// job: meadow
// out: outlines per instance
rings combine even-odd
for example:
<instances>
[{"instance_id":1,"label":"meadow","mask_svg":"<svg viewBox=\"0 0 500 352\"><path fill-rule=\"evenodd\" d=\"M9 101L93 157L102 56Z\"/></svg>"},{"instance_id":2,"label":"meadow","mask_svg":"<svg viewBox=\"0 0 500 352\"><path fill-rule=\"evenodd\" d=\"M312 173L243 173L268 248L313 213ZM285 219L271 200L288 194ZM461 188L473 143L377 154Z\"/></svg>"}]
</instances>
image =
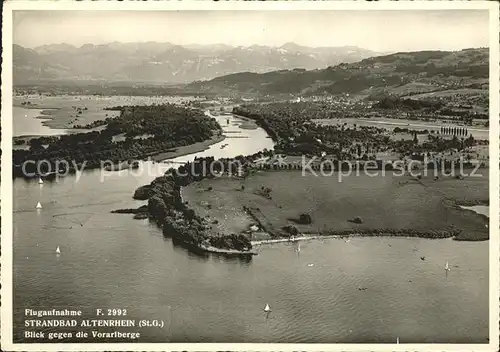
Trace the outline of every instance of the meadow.
<instances>
[{"instance_id":1,"label":"meadow","mask_svg":"<svg viewBox=\"0 0 500 352\"><path fill-rule=\"evenodd\" d=\"M422 232L450 232L457 229L462 232L456 239L467 240L488 240L488 219L473 212L461 209L458 205L488 204L488 169L483 169L483 177L467 177L461 180L453 177L442 177L436 181L431 174L418 180L408 176L396 176L389 172L384 176L372 177L362 174L345 177L339 182L338 172L328 176L302 175L301 171L258 171L245 179L225 178L206 179L183 188L183 199L201 216L217 222L214 226L216 230L226 233L239 233L246 230L252 225L260 222L265 233L279 233L284 226L293 225L302 233L316 234L321 233L352 231L352 233L385 230L395 232L407 230ZM310 214L312 220L311 224L299 224L294 221L303 213ZM262 187L271 189L268 197L262 196ZM357 217L361 218L362 223L352 222ZM252 217L243 207L251 209ZM261 233L257 239L264 239Z\"/></svg>"}]
</instances>

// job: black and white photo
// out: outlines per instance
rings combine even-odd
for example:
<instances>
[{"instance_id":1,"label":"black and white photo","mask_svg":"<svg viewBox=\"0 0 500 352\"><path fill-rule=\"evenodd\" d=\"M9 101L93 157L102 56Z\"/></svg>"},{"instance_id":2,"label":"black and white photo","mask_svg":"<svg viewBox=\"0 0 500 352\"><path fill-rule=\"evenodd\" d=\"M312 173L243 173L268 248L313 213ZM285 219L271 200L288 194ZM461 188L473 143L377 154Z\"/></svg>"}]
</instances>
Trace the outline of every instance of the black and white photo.
<instances>
[{"instance_id":1,"label":"black and white photo","mask_svg":"<svg viewBox=\"0 0 500 352\"><path fill-rule=\"evenodd\" d=\"M491 2L408 2L372 3L302 2L246 3L198 2L72 3L12 1L4 6L2 82L2 254L2 346L6 351L123 350L255 351L340 350L498 350L498 192L499 61L498 5Z\"/></svg>"}]
</instances>

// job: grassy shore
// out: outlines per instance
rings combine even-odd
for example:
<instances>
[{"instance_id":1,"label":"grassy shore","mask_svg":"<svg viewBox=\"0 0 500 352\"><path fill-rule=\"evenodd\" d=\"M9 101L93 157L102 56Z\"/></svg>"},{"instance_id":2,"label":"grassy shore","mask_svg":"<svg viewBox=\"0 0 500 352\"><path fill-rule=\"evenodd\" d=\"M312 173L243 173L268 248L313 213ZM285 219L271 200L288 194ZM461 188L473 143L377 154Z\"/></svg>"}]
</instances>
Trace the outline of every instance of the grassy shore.
<instances>
[{"instance_id":1,"label":"grassy shore","mask_svg":"<svg viewBox=\"0 0 500 352\"><path fill-rule=\"evenodd\" d=\"M13 96L13 106L32 109L38 109L42 110L40 118L48 120L42 123L47 127L59 129L71 128L76 125L86 125L99 120L103 120L107 117L119 116L119 111L103 110L114 106L133 105L146 105L172 103L181 103L196 100L190 97L170 97L166 96L158 97L136 96L105 96L107 97L88 95L61 95L53 96L31 95L29 96ZM82 113L77 113L79 108Z\"/></svg>"},{"instance_id":2,"label":"grassy shore","mask_svg":"<svg viewBox=\"0 0 500 352\"><path fill-rule=\"evenodd\" d=\"M195 143L190 145L179 147L166 152L164 152L151 156L151 160L158 162L190 154L201 152L207 149L212 145L223 141L226 137L220 134L214 136L211 138L202 142Z\"/></svg>"},{"instance_id":3,"label":"grassy shore","mask_svg":"<svg viewBox=\"0 0 500 352\"><path fill-rule=\"evenodd\" d=\"M300 171L257 172L245 179L214 178L194 183L183 189L183 199L201 216L214 221L216 230L226 233L239 233L246 230L253 224L259 224L265 232L279 237L284 235L282 228L288 225L295 225L302 234L345 235L350 233L429 237L440 238L454 236L459 240L485 240L489 238L487 219L483 216L461 209L460 205L473 204L488 204L488 185L489 179L487 170L483 170L483 177L467 177L462 180L451 177L443 177L436 181L430 176L417 180L407 176L397 177L388 172L385 176L371 177L364 175L344 177L340 183L336 172L331 176L302 175ZM312 223L307 225L294 222L303 212L311 215ZM270 199L260 194L262 187L271 187ZM267 240L262 236L252 236L252 240ZM350 220L360 216L362 223L355 223Z\"/></svg>"},{"instance_id":4,"label":"grassy shore","mask_svg":"<svg viewBox=\"0 0 500 352\"><path fill-rule=\"evenodd\" d=\"M55 129L70 129L77 125L85 126L96 121L103 120L109 117L115 117L119 115L120 111L114 111L102 110L104 108L91 103L86 105L80 104L74 105L83 109L87 106L87 110L81 110L80 114L77 109L70 106L63 105L58 107L45 103L41 103L36 105L26 106L14 105L19 107L33 109L41 109L40 115L37 118L46 120L41 123L45 126ZM76 128L74 132L79 132Z\"/></svg>"}]
</instances>

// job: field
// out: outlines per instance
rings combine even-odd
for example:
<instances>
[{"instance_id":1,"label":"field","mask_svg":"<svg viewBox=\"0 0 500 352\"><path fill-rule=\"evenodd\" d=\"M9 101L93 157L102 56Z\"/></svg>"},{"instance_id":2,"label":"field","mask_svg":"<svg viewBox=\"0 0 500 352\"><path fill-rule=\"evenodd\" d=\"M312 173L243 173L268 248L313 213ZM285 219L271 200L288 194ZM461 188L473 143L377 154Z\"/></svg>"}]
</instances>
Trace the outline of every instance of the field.
<instances>
[{"instance_id":1,"label":"field","mask_svg":"<svg viewBox=\"0 0 500 352\"><path fill-rule=\"evenodd\" d=\"M218 220L215 230L227 233L237 233L248 229L250 225L258 223L242 209L248 206L267 232L276 231L287 225L296 225L301 233L323 233L327 231L365 231L381 229L428 231L449 231L452 226L463 231L459 239L488 239L487 219L473 212L460 209L458 205L488 204L488 169L482 169L483 177L467 177L461 180L450 177L445 177L435 181L431 174L419 181L413 179L409 176L395 176L389 173L385 176L371 177L362 174L345 177L339 182L338 173L328 176L302 175L300 171L257 172L246 179L206 179L198 183L194 183L183 189L183 196L198 215ZM297 219L301 213L309 213L313 219L311 225L298 225L289 219ZM259 194L262 187L271 187L271 200ZM358 224L348 221L360 216L362 223Z\"/></svg>"},{"instance_id":2,"label":"field","mask_svg":"<svg viewBox=\"0 0 500 352\"><path fill-rule=\"evenodd\" d=\"M107 97L99 96L85 96L61 95L57 96L35 95L26 95L22 96L16 95L13 99L14 106L29 108L42 109L43 119L50 119L42 124L52 128L72 128L76 125L84 126L98 120L104 120L105 118L119 115L119 111L114 111L104 110L104 108L127 105L147 105L167 103L182 103L197 100L193 97L180 97L118 96L111 96Z\"/></svg>"},{"instance_id":3,"label":"field","mask_svg":"<svg viewBox=\"0 0 500 352\"><path fill-rule=\"evenodd\" d=\"M402 119L380 118L363 119L353 118L342 118L338 119L317 119L312 121L325 125L343 125L345 122L348 126L352 126L355 124L358 126L366 126L384 128L392 132L396 127L422 131L426 129L430 131L439 131L441 127L466 127L475 139L489 140L489 132L488 128L484 127L484 121L477 122L477 125L473 126L461 126L454 123L443 121L431 121L413 120L401 118Z\"/></svg>"}]
</instances>

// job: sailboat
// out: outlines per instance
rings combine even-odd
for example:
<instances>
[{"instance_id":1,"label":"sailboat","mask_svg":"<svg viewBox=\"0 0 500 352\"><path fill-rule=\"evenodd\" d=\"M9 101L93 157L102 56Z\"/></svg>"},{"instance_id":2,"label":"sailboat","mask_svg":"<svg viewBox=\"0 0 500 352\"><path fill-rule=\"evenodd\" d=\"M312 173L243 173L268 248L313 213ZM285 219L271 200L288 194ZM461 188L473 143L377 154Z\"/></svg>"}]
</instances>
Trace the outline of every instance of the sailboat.
<instances>
[{"instance_id":1,"label":"sailboat","mask_svg":"<svg viewBox=\"0 0 500 352\"><path fill-rule=\"evenodd\" d=\"M38 181L39 184L43 184L44 183L42 178L40 177Z\"/></svg>"},{"instance_id":2,"label":"sailboat","mask_svg":"<svg viewBox=\"0 0 500 352\"><path fill-rule=\"evenodd\" d=\"M446 271L450 271L451 269L450 270L448 262L446 262L445 269Z\"/></svg>"},{"instance_id":3,"label":"sailboat","mask_svg":"<svg viewBox=\"0 0 500 352\"><path fill-rule=\"evenodd\" d=\"M297 250L296 248L297 252L300 252L300 241L298 244Z\"/></svg>"},{"instance_id":4,"label":"sailboat","mask_svg":"<svg viewBox=\"0 0 500 352\"><path fill-rule=\"evenodd\" d=\"M265 312L271 312L271 308L270 308L269 304L266 304L265 308L264 309Z\"/></svg>"},{"instance_id":5,"label":"sailboat","mask_svg":"<svg viewBox=\"0 0 500 352\"><path fill-rule=\"evenodd\" d=\"M56 253L59 254L61 253L59 246L58 246L56 250Z\"/></svg>"},{"instance_id":6,"label":"sailboat","mask_svg":"<svg viewBox=\"0 0 500 352\"><path fill-rule=\"evenodd\" d=\"M42 206L40 202L38 202L36 206L36 209L42 209Z\"/></svg>"},{"instance_id":7,"label":"sailboat","mask_svg":"<svg viewBox=\"0 0 500 352\"><path fill-rule=\"evenodd\" d=\"M399 344L399 337L397 337L397 344Z\"/></svg>"}]
</instances>

